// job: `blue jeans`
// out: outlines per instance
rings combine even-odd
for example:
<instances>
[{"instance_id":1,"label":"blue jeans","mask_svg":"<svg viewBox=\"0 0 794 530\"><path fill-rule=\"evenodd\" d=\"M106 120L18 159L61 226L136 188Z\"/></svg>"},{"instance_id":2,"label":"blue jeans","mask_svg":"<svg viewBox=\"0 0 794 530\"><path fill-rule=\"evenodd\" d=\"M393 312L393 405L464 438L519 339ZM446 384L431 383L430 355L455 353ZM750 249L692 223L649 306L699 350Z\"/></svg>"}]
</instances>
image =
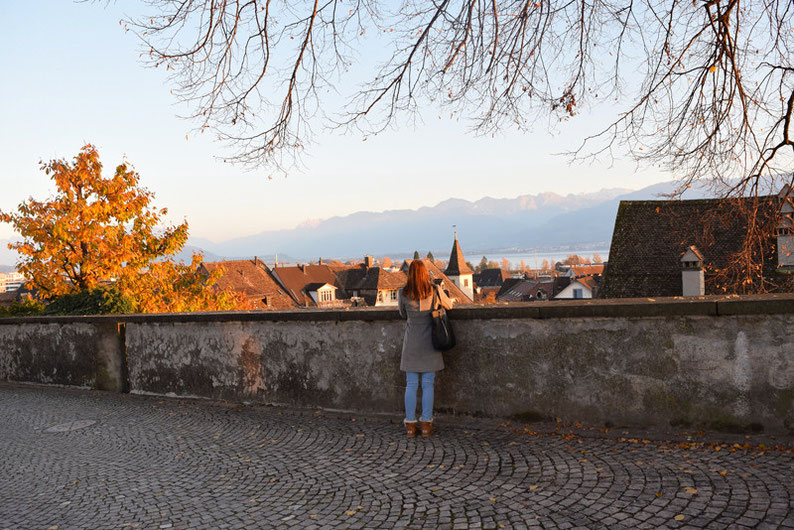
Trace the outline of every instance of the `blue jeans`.
<instances>
[{"instance_id":1,"label":"blue jeans","mask_svg":"<svg viewBox=\"0 0 794 530\"><path fill-rule=\"evenodd\" d=\"M421 374L422 398L422 410L421 421L428 422L432 420L433 416L434 384L435 372L425 372ZM405 399L406 421L416 421L417 392L419 385L420 373L416 372L406 372L406 384Z\"/></svg>"}]
</instances>

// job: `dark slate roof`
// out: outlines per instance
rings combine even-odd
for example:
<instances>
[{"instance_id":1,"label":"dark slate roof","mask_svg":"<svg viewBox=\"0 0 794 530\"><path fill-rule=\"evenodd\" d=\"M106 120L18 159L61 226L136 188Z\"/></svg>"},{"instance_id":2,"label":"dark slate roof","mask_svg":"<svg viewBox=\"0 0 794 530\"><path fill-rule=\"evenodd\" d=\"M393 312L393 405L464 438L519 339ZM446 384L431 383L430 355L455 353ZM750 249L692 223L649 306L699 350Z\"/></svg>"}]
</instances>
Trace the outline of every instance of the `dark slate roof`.
<instances>
[{"instance_id":1,"label":"dark slate roof","mask_svg":"<svg viewBox=\"0 0 794 530\"><path fill-rule=\"evenodd\" d=\"M217 262L204 262L200 266L206 273L210 273L220 268L224 271L215 286L220 289L236 291L243 295L252 305L254 309L285 309L297 307L292 299L276 281L271 275L270 269L260 260L232 260ZM267 305L264 301L267 296Z\"/></svg>"},{"instance_id":2,"label":"dark slate roof","mask_svg":"<svg viewBox=\"0 0 794 530\"><path fill-rule=\"evenodd\" d=\"M456 236L455 238L450 256L449 264L444 272L447 276L459 276L462 274L472 274L473 272L466 264L464 257Z\"/></svg>"},{"instance_id":3,"label":"dark slate roof","mask_svg":"<svg viewBox=\"0 0 794 530\"><path fill-rule=\"evenodd\" d=\"M535 300L539 298L550 300L557 294L556 284L557 284L556 278L543 280L529 279L519 279L518 282L512 283L510 287L501 291L497 299L500 302L513 302ZM537 296L539 291L543 293L541 298Z\"/></svg>"},{"instance_id":4,"label":"dark slate roof","mask_svg":"<svg viewBox=\"0 0 794 530\"><path fill-rule=\"evenodd\" d=\"M336 269L335 272L339 286L349 294L353 291L370 290L395 290L404 286L407 280L406 275L402 272L391 272L379 267L367 267L362 265L341 269Z\"/></svg>"},{"instance_id":5,"label":"dark slate roof","mask_svg":"<svg viewBox=\"0 0 794 530\"><path fill-rule=\"evenodd\" d=\"M501 287L506 279L512 278L509 272L500 268L489 268L475 274L473 278L474 284L479 287Z\"/></svg>"},{"instance_id":6,"label":"dark slate roof","mask_svg":"<svg viewBox=\"0 0 794 530\"><path fill-rule=\"evenodd\" d=\"M504 294L513 287L524 280L521 278L510 278L506 279L503 283L501 288L496 295L497 299Z\"/></svg>"},{"instance_id":7,"label":"dark slate roof","mask_svg":"<svg viewBox=\"0 0 794 530\"><path fill-rule=\"evenodd\" d=\"M740 250L746 237L748 208L751 198L726 201L715 199L651 201L621 201L616 218L609 257L600 290L600 298L614 298L682 296L681 255L691 245L695 245L703 257L706 294L739 293L739 286L731 283L719 275L730 263L730 259ZM779 276L775 274L776 259L774 234L764 241L764 278L779 282ZM776 196L760 197L760 227L776 215L778 202Z\"/></svg>"},{"instance_id":8,"label":"dark slate roof","mask_svg":"<svg viewBox=\"0 0 794 530\"><path fill-rule=\"evenodd\" d=\"M16 291L7 291L0 293L0 307L8 307L15 302L19 301L19 293Z\"/></svg>"}]
</instances>

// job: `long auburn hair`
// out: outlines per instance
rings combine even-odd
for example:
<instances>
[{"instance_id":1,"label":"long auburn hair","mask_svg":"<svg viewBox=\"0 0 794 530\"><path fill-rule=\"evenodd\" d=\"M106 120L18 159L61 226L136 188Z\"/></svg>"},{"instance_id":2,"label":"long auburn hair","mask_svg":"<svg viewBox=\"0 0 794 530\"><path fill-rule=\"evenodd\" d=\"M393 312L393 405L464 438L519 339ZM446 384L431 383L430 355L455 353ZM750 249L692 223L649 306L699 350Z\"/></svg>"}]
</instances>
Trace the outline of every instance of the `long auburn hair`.
<instances>
[{"instance_id":1,"label":"long auburn hair","mask_svg":"<svg viewBox=\"0 0 794 530\"><path fill-rule=\"evenodd\" d=\"M428 271L423 261L419 259L415 259L410 264L407 283L403 289L403 293L406 297L417 301L426 298L431 295L432 289L432 285Z\"/></svg>"}]
</instances>

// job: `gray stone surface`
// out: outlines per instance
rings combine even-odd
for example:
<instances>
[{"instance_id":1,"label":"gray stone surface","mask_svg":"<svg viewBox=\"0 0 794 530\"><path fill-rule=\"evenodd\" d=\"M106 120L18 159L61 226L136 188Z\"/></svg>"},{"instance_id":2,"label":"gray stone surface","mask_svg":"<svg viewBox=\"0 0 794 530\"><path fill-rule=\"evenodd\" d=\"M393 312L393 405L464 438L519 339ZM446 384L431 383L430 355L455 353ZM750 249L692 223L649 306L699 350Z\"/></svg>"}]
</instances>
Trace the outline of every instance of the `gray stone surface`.
<instances>
[{"instance_id":1,"label":"gray stone surface","mask_svg":"<svg viewBox=\"0 0 794 530\"><path fill-rule=\"evenodd\" d=\"M488 318L490 309L464 309L467 318L453 321L459 345L444 355L446 368L438 374L436 401L438 410L495 417L561 417L565 419L640 426L700 425L729 430L762 428L769 432L794 432L794 313L718 316L686 315L630 317L520 318ZM359 320L285 320L283 314L273 321L134 321L126 325L126 341L131 391L147 392L377 412L399 412L404 383L399 362L405 324L402 320L365 320L363 312ZM568 310L573 306L545 306Z\"/></svg>"},{"instance_id":2,"label":"gray stone surface","mask_svg":"<svg viewBox=\"0 0 794 530\"><path fill-rule=\"evenodd\" d=\"M0 380L21 381L89 387L105 390L122 391L126 389L126 371L123 335L117 322L110 320L73 319L68 321L53 319L50 323L44 319L0 319Z\"/></svg>"},{"instance_id":3,"label":"gray stone surface","mask_svg":"<svg viewBox=\"0 0 794 530\"><path fill-rule=\"evenodd\" d=\"M449 417L437 417L437 434L428 439L405 440L397 417L361 416L274 407L232 405L202 400L182 400L0 382L0 528L240 528L263 527L329 528L738 528L743 527L794 528L794 458L791 437L774 438L693 433L648 433L569 427L559 423L533 425ZM47 433L47 428L84 420L96 421L79 429Z\"/></svg>"}]
</instances>

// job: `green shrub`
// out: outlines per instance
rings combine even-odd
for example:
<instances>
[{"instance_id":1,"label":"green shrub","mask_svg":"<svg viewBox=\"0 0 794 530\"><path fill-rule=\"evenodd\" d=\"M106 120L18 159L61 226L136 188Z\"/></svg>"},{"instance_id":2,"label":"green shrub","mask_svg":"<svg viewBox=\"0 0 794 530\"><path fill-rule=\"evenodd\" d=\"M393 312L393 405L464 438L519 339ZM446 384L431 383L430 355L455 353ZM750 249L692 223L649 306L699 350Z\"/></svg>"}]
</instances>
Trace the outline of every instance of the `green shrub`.
<instances>
[{"instance_id":1,"label":"green shrub","mask_svg":"<svg viewBox=\"0 0 794 530\"><path fill-rule=\"evenodd\" d=\"M122 314L135 312L135 305L133 300L112 288L98 288L88 291L83 291L78 293L63 295L53 298L46 306L42 314L53 315L88 315L111 314Z\"/></svg>"},{"instance_id":2,"label":"green shrub","mask_svg":"<svg viewBox=\"0 0 794 530\"><path fill-rule=\"evenodd\" d=\"M34 316L42 314L46 306L40 301L30 298L25 298L25 299L13 302L8 308L0 307L0 317L7 316L15 317L18 316Z\"/></svg>"}]
</instances>

